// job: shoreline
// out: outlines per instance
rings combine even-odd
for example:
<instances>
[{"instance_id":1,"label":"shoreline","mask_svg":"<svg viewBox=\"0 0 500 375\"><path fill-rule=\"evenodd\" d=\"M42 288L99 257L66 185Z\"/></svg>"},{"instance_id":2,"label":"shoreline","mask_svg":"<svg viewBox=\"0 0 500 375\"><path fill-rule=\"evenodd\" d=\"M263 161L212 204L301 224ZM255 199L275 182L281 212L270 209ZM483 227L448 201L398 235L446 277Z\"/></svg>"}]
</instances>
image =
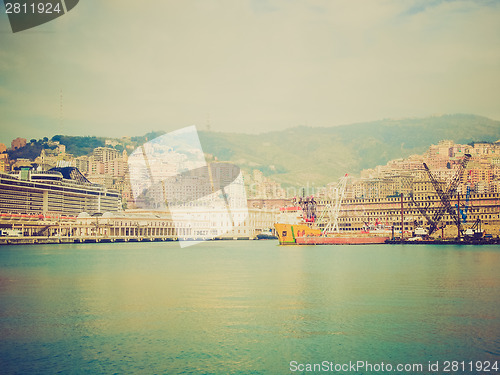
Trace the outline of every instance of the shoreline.
<instances>
[{"instance_id":1,"label":"shoreline","mask_svg":"<svg viewBox=\"0 0 500 375\"><path fill-rule=\"evenodd\" d=\"M78 238L74 237L38 236L24 237L0 237L0 248L4 245L35 245L58 244L106 243L148 242L180 242L177 237L136 237L134 238L93 236L91 237L82 237ZM430 240L414 241L388 240L383 244L392 245L489 245L500 245L500 238L490 238L486 239L479 239L466 241L452 240ZM214 241L279 241L276 239L262 239L246 237L233 237L227 236L208 239L194 238L186 238L181 241L193 241L197 242ZM343 246L340 244L330 244L330 246ZM297 247L302 245L293 244ZM326 246L326 244L321 244L321 246ZM289 245L279 245L282 246L291 246Z\"/></svg>"}]
</instances>

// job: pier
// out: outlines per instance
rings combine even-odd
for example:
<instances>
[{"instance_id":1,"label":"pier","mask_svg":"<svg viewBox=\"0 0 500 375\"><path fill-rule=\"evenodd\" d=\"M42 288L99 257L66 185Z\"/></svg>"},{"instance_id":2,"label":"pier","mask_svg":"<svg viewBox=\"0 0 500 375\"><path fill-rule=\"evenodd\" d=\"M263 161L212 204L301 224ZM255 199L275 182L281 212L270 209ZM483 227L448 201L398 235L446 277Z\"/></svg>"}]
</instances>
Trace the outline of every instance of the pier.
<instances>
[{"instance_id":1,"label":"pier","mask_svg":"<svg viewBox=\"0 0 500 375\"><path fill-rule=\"evenodd\" d=\"M167 213L138 211L134 212L106 213L100 216L91 216L84 213L74 217L64 217L35 215L18 215L12 214L0 216L0 229L7 230L7 235L0 236L0 245L27 244L91 243L138 242L185 241L230 240L253 240L266 228L270 228L275 220L275 214L272 210L250 209L247 218L242 225L233 228L214 225L209 220L187 221L174 221Z\"/></svg>"},{"instance_id":2,"label":"pier","mask_svg":"<svg viewBox=\"0 0 500 375\"><path fill-rule=\"evenodd\" d=\"M48 236L29 236L11 237L7 236L5 237L0 237L0 245L25 245L48 244L60 244L83 243L91 243L138 242L170 242L177 241L179 240L176 236L162 237L155 237L117 236L75 236L71 237L65 236L60 237ZM225 237L203 238L182 238L182 240L191 241L224 240L252 240L255 238L243 237L231 237L223 236Z\"/></svg>"},{"instance_id":3,"label":"pier","mask_svg":"<svg viewBox=\"0 0 500 375\"><path fill-rule=\"evenodd\" d=\"M401 241L400 239L388 240L384 243L389 244L417 245L500 245L500 238L496 238L490 238L468 239L449 239L423 240L413 241L405 240Z\"/></svg>"}]
</instances>

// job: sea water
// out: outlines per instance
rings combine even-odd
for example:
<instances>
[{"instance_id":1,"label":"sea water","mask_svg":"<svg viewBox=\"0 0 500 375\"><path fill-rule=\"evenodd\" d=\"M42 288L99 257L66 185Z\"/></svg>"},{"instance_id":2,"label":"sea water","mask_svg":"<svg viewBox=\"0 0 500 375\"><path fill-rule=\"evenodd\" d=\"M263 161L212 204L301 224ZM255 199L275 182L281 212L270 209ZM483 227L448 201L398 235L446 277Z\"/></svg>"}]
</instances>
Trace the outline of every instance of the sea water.
<instances>
[{"instance_id":1,"label":"sea water","mask_svg":"<svg viewBox=\"0 0 500 375\"><path fill-rule=\"evenodd\" d=\"M380 366L422 364L422 371L407 368L394 374L445 373L446 361L465 361L466 373L480 373L467 370L468 362L493 363L500 360L500 246L365 245L361 246L279 246L276 241L213 241L182 249L175 242L9 246L0 246L0 374L21 374L202 374L385 373ZM346 370L346 366L353 363L379 366ZM431 371L429 365L439 365L439 371Z\"/></svg>"}]
</instances>

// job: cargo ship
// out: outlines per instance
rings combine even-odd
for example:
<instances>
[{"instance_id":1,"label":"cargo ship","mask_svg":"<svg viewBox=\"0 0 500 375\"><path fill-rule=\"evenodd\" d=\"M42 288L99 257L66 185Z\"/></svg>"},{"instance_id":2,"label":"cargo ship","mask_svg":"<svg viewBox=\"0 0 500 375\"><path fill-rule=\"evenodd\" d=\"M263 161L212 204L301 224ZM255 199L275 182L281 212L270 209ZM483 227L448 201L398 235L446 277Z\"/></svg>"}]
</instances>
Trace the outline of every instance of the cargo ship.
<instances>
[{"instance_id":1,"label":"cargo ship","mask_svg":"<svg viewBox=\"0 0 500 375\"><path fill-rule=\"evenodd\" d=\"M355 235L344 233L339 233L323 234L321 230L316 228L312 228L311 225L303 224L295 224L277 223L274 225L279 241L280 245L350 245L373 244L383 244L392 237L385 233L362 233Z\"/></svg>"},{"instance_id":2,"label":"cargo ship","mask_svg":"<svg viewBox=\"0 0 500 375\"><path fill-rule=\"evenodd\" d=\"M318 217L316 209L317 204L313 196L309 197L293 198L293 206L281 208L278 221L274 226L280 245L349 245L372 244L382 244L394 236L392 227L385 226L377 222L375 227L366 225L362 232L355 234L351 233L343 233L339 230L338 221L340 206L344 193L347 176L346 174L339 184L338 190L336 191L335 204L326 206Z\"/></svg>"}]
</instances>

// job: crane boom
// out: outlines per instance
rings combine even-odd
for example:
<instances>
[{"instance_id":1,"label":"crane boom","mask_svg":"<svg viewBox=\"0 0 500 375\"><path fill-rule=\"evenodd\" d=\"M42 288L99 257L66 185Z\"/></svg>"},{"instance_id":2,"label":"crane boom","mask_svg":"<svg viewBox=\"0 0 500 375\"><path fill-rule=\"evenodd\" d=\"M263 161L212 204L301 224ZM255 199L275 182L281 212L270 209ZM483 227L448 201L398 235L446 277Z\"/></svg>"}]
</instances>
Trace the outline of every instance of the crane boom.
<instances>
[{"instance_id":1,"label":"crane boom","mask_svg":"<svg viewBox=\"0 0 500 375\"><path fill-rule=\"evenodd\" d=\"M425 206L427 207L423 207L414 199L413 194L410 194L410 197L414 205L419 211L424 218L425 218L428 224L433 225L433 223L434 223L432 219L427 213L428 208L430 204L430 203Z\"/></svg>"},{"instance_id":2,"label":"crane boom","mask_svg":"<svg viewBox=\"0 0 500 375\"><path fill-rule=\"evenodd\" d=\"M340 180L337 186L334 190L334 204L324 208L329 211L329 219L323 231L323 235L326 235L329 231L340 232L338 224L338 218L340 211L341 204L344 197L347 181L348 176L346 173Z\"/></svg>"},{"instance_id":3,"label":"crane boom","mask_svg":"<svg viewBox=\"0 0 500 375\"><path fill-rule=\"evenodd\" d=\"M429 235L433 233L437 229L437 225L441 219L446 210L450 216L454 221L458 228L460 228L461 222L458 214L452 207L450 202L451 198L454 194L459 183L462 175L471 157L471 154L466 154L461 162L457 171L447 187L446 191L443 191L440 183L435 179L427 165L423 163L425 169L440 199L441 203L434 215L432 221L429 231Z\"/></svg>"}]
</instances>

